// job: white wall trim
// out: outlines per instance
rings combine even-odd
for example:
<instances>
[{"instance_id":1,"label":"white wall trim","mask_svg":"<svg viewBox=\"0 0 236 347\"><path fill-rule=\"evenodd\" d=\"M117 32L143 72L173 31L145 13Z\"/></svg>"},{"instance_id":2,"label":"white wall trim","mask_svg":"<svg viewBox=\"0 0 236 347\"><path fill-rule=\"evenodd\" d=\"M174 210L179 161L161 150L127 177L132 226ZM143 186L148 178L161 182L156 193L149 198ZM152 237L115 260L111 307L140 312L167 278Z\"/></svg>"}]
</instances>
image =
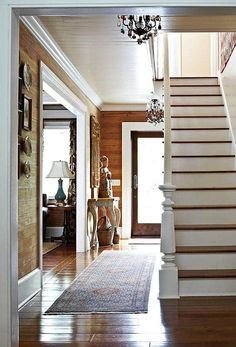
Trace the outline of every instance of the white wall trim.
<instances>
[{"instance_id":1,"label":"white wall trim","mask_svg":"<svg viewBox=\"0 0 236 347\"><path fill-rule=\"evenodd\" d=\"M211 43L211 76L217 76L219 68L219 33L210 33Z\"/></svg>"},{"instance_id":2,"label":"white wall trim","mask_svg":"<svg viewBox=\"0 0 236 347\"><path fill-rule=\"evenodd\" d=\"M84 94L90 99L93 104L99 108L101 108L102 104L102 100L95 92L88 83L81 75L74 65L71 62L56 42L53 38L48 32L42 23L38 18L31 16L26 17L21 17L21 20L30 31L36 38L59 65Z\"/></svg>"},{"instance_id":3,"label":"white wall trim","mask_svg":"<svg viewBox=\"0 0 236 347\"><path fill-rule=\"evenodd\" d=\"M228 100L226 96L226 92L224 87L224 83L223 80L222 75L219 70L218 75L218 79L219 81L222 94L223 101L224 103L224 107L227 117L229 126L232 139L232 141L234 149L234 153L236 153L236 141L232 124L231 119L231 115L229 109ZM236 158L235 160L235 166L236 164Z\"/></svg>"},{"instance_id":4,"label":"white wall trim","mask_svg":"<svg viewBox=\"0 0 236 347\"><path fill-rule=\"evenodd\" d=\"M122 125L122 232L121 237L124 239L129 239L131 236L131 185L132 187L131 176L132 172L131 171L132 149L131 136L131 131L162 131L163 127L164 127L163 123L159 124L156 127L152 124L144 122L123 122Z\"/></svg>"},{"instance_id":5,"label":"white wall trim","mask_svg":"<svg viewBox=\"0 0 236 347\"><path fill-rule=\"evenodd\" d=\"M87 234L87 201L89 197L89 155L90 142L89 137L89 116L87 113L87 107L45 64L41 62L41 74L43 82L43 89L57 101L68 109L72 113L76 115L77 123L77 157L78 169L76 174L77 184L77 189L76 194L78 198L78 202L76 205L76 213L77 217L76 222L76 252L83 252L89 250L89 242Z\"/></svg>"},{"instance_id":6,"label":"white wall trim","mask_svg":"<svg viewBox=\"0 0 236 347\"><path fill-rule=\"evenodd\" d=\"M41 272L40 268L37 268L22 278L18 281L18 305L19 309L22 306L30 299L39 291L41 290Z\"/></svg>"}]
</instances>

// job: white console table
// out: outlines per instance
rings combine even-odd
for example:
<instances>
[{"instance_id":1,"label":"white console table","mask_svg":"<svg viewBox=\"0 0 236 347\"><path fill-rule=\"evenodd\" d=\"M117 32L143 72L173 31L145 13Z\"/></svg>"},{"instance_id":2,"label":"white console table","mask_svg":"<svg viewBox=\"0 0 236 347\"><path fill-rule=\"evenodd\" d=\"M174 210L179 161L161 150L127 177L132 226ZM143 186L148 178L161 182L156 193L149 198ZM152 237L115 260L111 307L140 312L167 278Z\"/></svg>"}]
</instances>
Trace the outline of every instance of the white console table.
<instances>
[{"instance_id":1,"label":"white console table","mask_svg":"<svg viewBox=\"0 0 236 347\"><path fill-rule=\"evenodd\" d=\"M88 219L91 215L93 220L92 226L92 230L89 230L89 222L88 225L88 235L90 239L90 247L94 247L97 245L98 241L97 233L98 219L98 208L101 208L104 216L107 214L107 208L111 215L112 235L114 235L115 229L116 231L120 223L120 217L119 202L120 198L116 197L111 197L113 198L94 198L88 199L88 214L87 212L88 217Z\"/></svg>"}]
</instances>

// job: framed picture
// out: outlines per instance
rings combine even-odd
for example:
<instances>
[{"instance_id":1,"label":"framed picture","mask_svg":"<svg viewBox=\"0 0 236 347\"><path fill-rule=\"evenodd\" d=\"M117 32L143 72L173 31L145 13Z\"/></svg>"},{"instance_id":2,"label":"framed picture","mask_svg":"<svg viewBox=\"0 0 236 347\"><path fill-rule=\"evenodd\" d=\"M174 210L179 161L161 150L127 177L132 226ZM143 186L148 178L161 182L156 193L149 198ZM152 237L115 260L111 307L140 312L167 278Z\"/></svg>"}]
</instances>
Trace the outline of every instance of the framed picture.
<instances>
[{"instance_id":1,"label":"framed picture","mask_svg":"<svg viewBox=\"0 0 236 347\"><path fill-rule=\"evenodd\" d=\"M20 77L18 77L18 109L22 110L20 109L22 109L22 78Z\"/></svg>"},{"instance_id":2,"label":"framed picture","mask_svg":"<svg viewBox=\"0 0 236 347\"><path fill-rule=\"evenodd\" d=\"M22 118L23 114L22 110L18 110L18 135L21 136L22 134Z\"/></svg>"},{"instance_id":3,"label":"framed picture","mask_svg":"<svg viewBox=\"0 0 236 347\"><path fill-rule=\"evenodd\" d=\"M20 178L21 174L21 164L20 159L21 145L22 144L18 143L18 180Z\"/></svg>"},{"instance_id":4,"label":"framed picture","mask_svg":"<svg viewBox=\"0 0 236 347\"><path fill-rule=\"evenodd\" d=\"M99 187L100 175L100 126L98 122L96 120L94 116L91 116L90 119L90 187L93 188Z\"/></svg>"},{"instance_id":5,"label":"framed picture","mask_svg":"<svg viewBox=\"0 0 236 347\"><path fill-rule=\"evenodd\" d=\"M32 99L25 95L23 95L23 122L22 120L23 125L23 129L27 131L30 131L32 126Z\"/></svg>"}]
</instances>

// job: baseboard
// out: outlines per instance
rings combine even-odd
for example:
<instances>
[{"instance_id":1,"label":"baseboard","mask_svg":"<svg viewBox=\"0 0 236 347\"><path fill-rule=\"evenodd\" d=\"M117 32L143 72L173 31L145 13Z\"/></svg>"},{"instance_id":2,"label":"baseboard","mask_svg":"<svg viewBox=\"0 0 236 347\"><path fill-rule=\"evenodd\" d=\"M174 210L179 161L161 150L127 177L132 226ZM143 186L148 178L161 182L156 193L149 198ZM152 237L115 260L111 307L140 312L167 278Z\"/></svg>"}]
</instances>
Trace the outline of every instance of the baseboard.
<instances>
[{"instance_id":1,"label":"baseboard","mask_svg":"<svg viewBox=\"0 0 236 347\"><path fill-rule=\"evenodd\" d=\"M225 279L219 278L220 279L214 278L216 279L179 279L179 293L180 297L189 296L236 296L236 279L232 278Z\"/></svg>"},{"instance_id":2,"label":"baseboard","mask_svg":"<svg viewBox=\"0 0 236 347\"><path fill-rule=\"evenodd\" d=\"M22 306L38 292L41 288L41 270L38 268L25 276L18 281L18 305L19 309Z\"/></svg>"}]
</instances>

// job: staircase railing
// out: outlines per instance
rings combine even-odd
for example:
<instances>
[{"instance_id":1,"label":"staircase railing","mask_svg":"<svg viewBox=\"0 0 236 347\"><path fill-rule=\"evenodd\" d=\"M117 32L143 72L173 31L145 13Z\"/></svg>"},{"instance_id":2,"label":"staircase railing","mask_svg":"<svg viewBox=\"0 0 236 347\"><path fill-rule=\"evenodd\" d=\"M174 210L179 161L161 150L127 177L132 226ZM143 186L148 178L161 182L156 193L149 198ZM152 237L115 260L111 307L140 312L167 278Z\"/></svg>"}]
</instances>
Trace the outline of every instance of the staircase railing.
<instances>
[{"instance_id":1,"label":"staircase railing","mask_svg":"<svg viewBox=\"0 0 236 347\"><path fill-rule=\"evenodd\" d=\"M159 271L159 298L175 298L179 297L178 292L178 270L175 261L175 254L176 250L175 243L175 237L174 218L172 197L176 187L172 185L172 166L171 133L171 115L170 92L169 62L168 41L168 34L164 32L164 107L164 179L164 184L159 186L159 189L162 190L164 196L164 200L162 204L163 208L161 230L161 252L163 253L162 260L163 262Z\"/></svg>"}]
</instances>

